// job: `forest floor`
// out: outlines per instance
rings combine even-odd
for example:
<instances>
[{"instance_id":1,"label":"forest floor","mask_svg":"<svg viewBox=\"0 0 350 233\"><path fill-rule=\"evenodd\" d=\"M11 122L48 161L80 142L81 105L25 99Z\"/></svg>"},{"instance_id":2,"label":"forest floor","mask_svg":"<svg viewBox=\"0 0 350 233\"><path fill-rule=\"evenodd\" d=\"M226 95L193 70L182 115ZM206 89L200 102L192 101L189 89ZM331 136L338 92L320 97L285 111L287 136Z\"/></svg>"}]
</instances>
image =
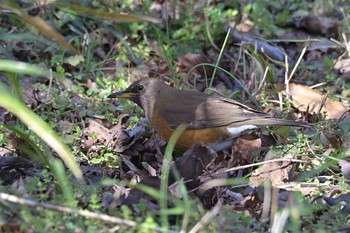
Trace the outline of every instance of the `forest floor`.
<instances>
[{"instance_id":1,"label":"forest floor","mask_svg":"<svg viewBox=\"0 0 350 233\"><path fill-rule=\"evenodd\" d=\"M349 114L350 84L350 5L348 1L259 1L91 1L36 3L29 1L8 1L0 4L0 107L0 191L0 231L7 232L286 232L350 232L350 191L350 118ZM302 128L282 127L268 127L247 133L236 139L234 145L220 151L214 151L202 144L196 144L186 151L172 150L173 142L165 143L149 125L142 110L131 101L106 98L113 92L124 90L132 83L142 78L155 78L175 88L204 92L234 100L276 117L310 123L311 127ZM175 175L168 169L179 171Z\"/></svg>"}]
</instances>

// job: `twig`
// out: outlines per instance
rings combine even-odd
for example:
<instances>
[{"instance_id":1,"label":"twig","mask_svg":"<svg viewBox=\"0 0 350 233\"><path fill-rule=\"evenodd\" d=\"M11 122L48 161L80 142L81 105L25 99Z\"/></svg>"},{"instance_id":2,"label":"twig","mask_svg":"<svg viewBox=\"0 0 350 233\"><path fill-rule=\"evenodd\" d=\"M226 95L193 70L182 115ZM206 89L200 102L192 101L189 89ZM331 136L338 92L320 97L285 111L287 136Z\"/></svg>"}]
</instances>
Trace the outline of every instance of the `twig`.
<instances>
[{"instance_id":1,"label":"twig","mask_svg":"<svg viewBox=\"0 0 350 233\"><path fill-rule=\"evenodd\" d=\"M308 87L312 89L313 89L317 88L321 86L327 85L327 83L325 82L321 82L323 83L318 83L314 85L310 86Z\"/></svg>"},{"instance_id":2,"label":"twig","mask_svg":"<svg viewBox=\"0 0 350 233\"><path fill-rule=\"evenodd\" d=\"M215 187L224 186L231 186L231 188L245 187L249 185L247 184L241 184L237 185L233 183L237 183L231 179L231 180L226 178L223 178L219 179L213 179L206 182L200 186L195 189L199 190L199 194L202 194L207 190L211 189ZM190 191L193 192L193 190Z\"/></svg>"},{"instance_id":3,"label":"twig","mask_svg":"<svg viewBox=\"0 0 350 233\"><path fill-rule=\"evenodd\" d=\"M259 93L263 86L267 76L268 70L269 72L269 67L267 66L264 72L262 80L261 80L257 89L252 95L255 96Z\"/></svg>"},{"instance_id":4,"label":"twig","mask_svg":"<svg viewBox=\"0 0 350 233\"><path fill-rule=\"evenodd\" d=\"M136 227L137 225L136 221L127 220L120 218L99 213L89 211L85 210L79 210L67 207L43 203L39 203L35 201L29 199L17 197L17 196L1 192L0 195L0 200L27 206L36 208L39 207L59 212L61 212L69 214L76 214L84 217L96 219L101 220L105 222L117 224L122 225L126 227ZM162 230L158 227L151 227L146 225L142 225L142 228L148 228L155 231L159 232Z\"/></svg>"},{"instance_id":5,"label":"twig","mask_svg":"<svg viewBox=\"0 0 350 233\"><path fill-rule=\"evenodd\" d=\"M306 45L302 50L300 56L299 55L298 59L291 72L288 77L289 68L288 63L288 58L289 57L285 56L286 67L285 78L285 82L287 97L287 99L291 100L291 96L289 86L291 80L295 72L301 61L303 57L306 52L308 45Z\"/></svg>"},{"instance_id":6,"label":"twig","mask_svg":"<svg viewBox=\"0 0 350 233\"><path fill-rule=\"evenodd\" d=\"M225 171L220 171L216 173L215 174L215 175L224 173L238 170L252 167L257 166L259 166L267 163L278 162L296 162L305 163L309 162L305 160L291 159L282 158L280 159L274 159L266 161L255 163L247 165L236 167L224 170Z\"/></svg>"},{"instance_id":7,"label":"twig","mask_svg":"<svg viewBox=\"0 0 350 233\"><path fill-rule=\"evenodd\" d=\"M295 182L291 182L289 183L277 185L274 185L276 188L283 189L291 191L299 191L304 188L310 188L327 189L336 189L340 188L338 185L324 184L306 183L308 182L300 183Z\"/></svg>"},{"instance_id":8,"label":"twig","mask_svg":"<svg viewBox=\"0 0 350 233\"><path fill-rule=\"evenodd\" d=\"M289 66L288 57L289 56L285 55L285 86L287 95L287 99L290 100L291 98L289 97L291 97L289 93L290 93L289 90L289 84L290 80L288 76L289 70Z\"/></svg>"},{"instance_id":9,"label":"twig","mask_svg":"<svg viewBox=\"0 0 350 233\"><path fill-rule=\"evenodd\" d=\"M287 80L288 84L289 84L294 74L302 59L306 52L306 50L308 46L308 45L304 47L301 52L300 56L299 56L297 61L292 70Z\"/></svg>"}]
</instances>

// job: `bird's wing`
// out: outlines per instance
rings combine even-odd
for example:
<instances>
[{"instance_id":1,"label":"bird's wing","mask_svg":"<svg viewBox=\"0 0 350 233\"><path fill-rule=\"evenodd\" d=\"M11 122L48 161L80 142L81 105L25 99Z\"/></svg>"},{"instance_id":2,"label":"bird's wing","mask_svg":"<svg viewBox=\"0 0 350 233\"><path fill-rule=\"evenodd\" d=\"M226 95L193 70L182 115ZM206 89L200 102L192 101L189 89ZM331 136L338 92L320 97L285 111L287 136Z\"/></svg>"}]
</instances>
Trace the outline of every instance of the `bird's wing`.
<instances>
[{"instance_id":1,"label":"bird's wing","mask_svg":"<svg viewBox=\"0 0 350 233\"><path fill-rule=\"evenodd\" d=\"M305 127L311 126L307 123L292 120L282 119L276 118L268 114L253 109L236 101L230 99L222 98L213 98L205 103L199 105L199 112L204 110L209 113L207 115L203 114L198 115L204 115L203 122L205 122L202 127L213 127L228 126L228 128L245 127L251 128L269 126L282 126ZM195 119L194 124L194 128L199 128L202 126L200 124L197 126L198 119ZM212 111L207 111L207 109L212 109ZM190 123L190 125L194 123Z\"/></svg>"},{"instance_id":2,"label":"bird's wing","mask_svg":"<svg viewBox=\"0 0 350 233\"><path fill-rule=\"evenodd\" d=\"M253 124L254 120L266 118L271 118L271 116L252 109L242 104L235 101L222 98L213 98L202 104L197 107L196 112L196 117L194 121L189 124L189 127L194 129L212 127L220 127L233 125L236 127L249 124Z\"/></svg>"},{"instance_id":3,"label":"bird's wing","mask_svg":"<svg viewBox=\"0 0 350 233\"><path fill-rule=\"evenodd\" d=\"M182 123L186 124L189 129L198 129L227 126L231 125L240 126L247 124L252 124L252 119L258 119L271 118L271 116L252 109L242 104L235 101L222 98L208 97L207 98L189 99L175 108L168 108L167 113L163 116L169 123L170 127L174 129Z\"/></svg>"}]
</instances>

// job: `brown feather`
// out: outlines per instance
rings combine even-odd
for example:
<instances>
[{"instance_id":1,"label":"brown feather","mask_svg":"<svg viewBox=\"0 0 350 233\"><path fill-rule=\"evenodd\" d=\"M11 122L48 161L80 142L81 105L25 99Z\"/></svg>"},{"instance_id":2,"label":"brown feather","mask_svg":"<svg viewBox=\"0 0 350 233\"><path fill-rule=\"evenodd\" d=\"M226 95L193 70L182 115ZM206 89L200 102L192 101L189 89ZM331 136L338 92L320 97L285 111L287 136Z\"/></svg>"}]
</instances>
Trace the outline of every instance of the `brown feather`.
<instances>
[{"instance_id":1,"label":"brown feather","mask_svg":"<svg viewBox=\"0 0 350 233\"><path fill-rule=\"evenodd\" d=\"M219 127L238 127L244 125L254 125L258 127L283 125L288 126L306 126L307 124L300 122L289 120L275 118L265 113L254 110L242 104L232 100L218 97L213 97L203 93L192 91L177 90L172 88L165 88L161 91L167 92L167 104L160 109L159 113L169 124L170 128L174 130L182 123L188 125L188 129L199 129ZM182 96L181 100L178 96ZM158 104L162 103L158 100Z\"/></svg>"},{"instance_id":2,"label":"brown feather","mask_svg":"<svg viewBox=\"0 0 350 233\"><path fill-rule=\"evenodd\" d=\"M168 140L175 129L181 124L187 125L186 131L182 133L177 143L177 147L186 148L197 142L202 142L206 144L211 144L230 136L233 137L237 136L246 129L250 130L257 127L270 126L289 126L304 127L310 125L306 123L282 119L275 118L267 114L250 108L236 101L219 97L214 97L201 92L193 91L178 90L167 85L155 79L148 78L137 81L132 84L124 91L111 94L109 98L126 98L133 101L142 107L151 125L159 134L164 140Z\"/></svg>"}]
</instances>

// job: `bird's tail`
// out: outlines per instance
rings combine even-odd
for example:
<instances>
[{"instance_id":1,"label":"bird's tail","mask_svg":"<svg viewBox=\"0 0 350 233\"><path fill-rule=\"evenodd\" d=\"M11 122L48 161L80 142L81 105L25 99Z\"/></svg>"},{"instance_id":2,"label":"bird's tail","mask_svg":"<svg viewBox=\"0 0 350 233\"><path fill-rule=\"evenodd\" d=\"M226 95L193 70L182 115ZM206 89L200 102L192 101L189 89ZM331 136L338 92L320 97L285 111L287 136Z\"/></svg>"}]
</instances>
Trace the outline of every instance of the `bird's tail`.
<instances>
[{"instance_id":1,"label":"bird's tail","mask_svg":"<svg viewBox=\"0 0 350 233\"><path fill-rule=\"evenodd\" d=\"M310 124L305 122L289 120L284 119L272 118L262 118L258 120L256 119L254 120L254 124L252 121L252 125L255 125L259 127L270 126L282 126L301 127L308 127L313 126Z\"/></svg>"}]
</instances>

